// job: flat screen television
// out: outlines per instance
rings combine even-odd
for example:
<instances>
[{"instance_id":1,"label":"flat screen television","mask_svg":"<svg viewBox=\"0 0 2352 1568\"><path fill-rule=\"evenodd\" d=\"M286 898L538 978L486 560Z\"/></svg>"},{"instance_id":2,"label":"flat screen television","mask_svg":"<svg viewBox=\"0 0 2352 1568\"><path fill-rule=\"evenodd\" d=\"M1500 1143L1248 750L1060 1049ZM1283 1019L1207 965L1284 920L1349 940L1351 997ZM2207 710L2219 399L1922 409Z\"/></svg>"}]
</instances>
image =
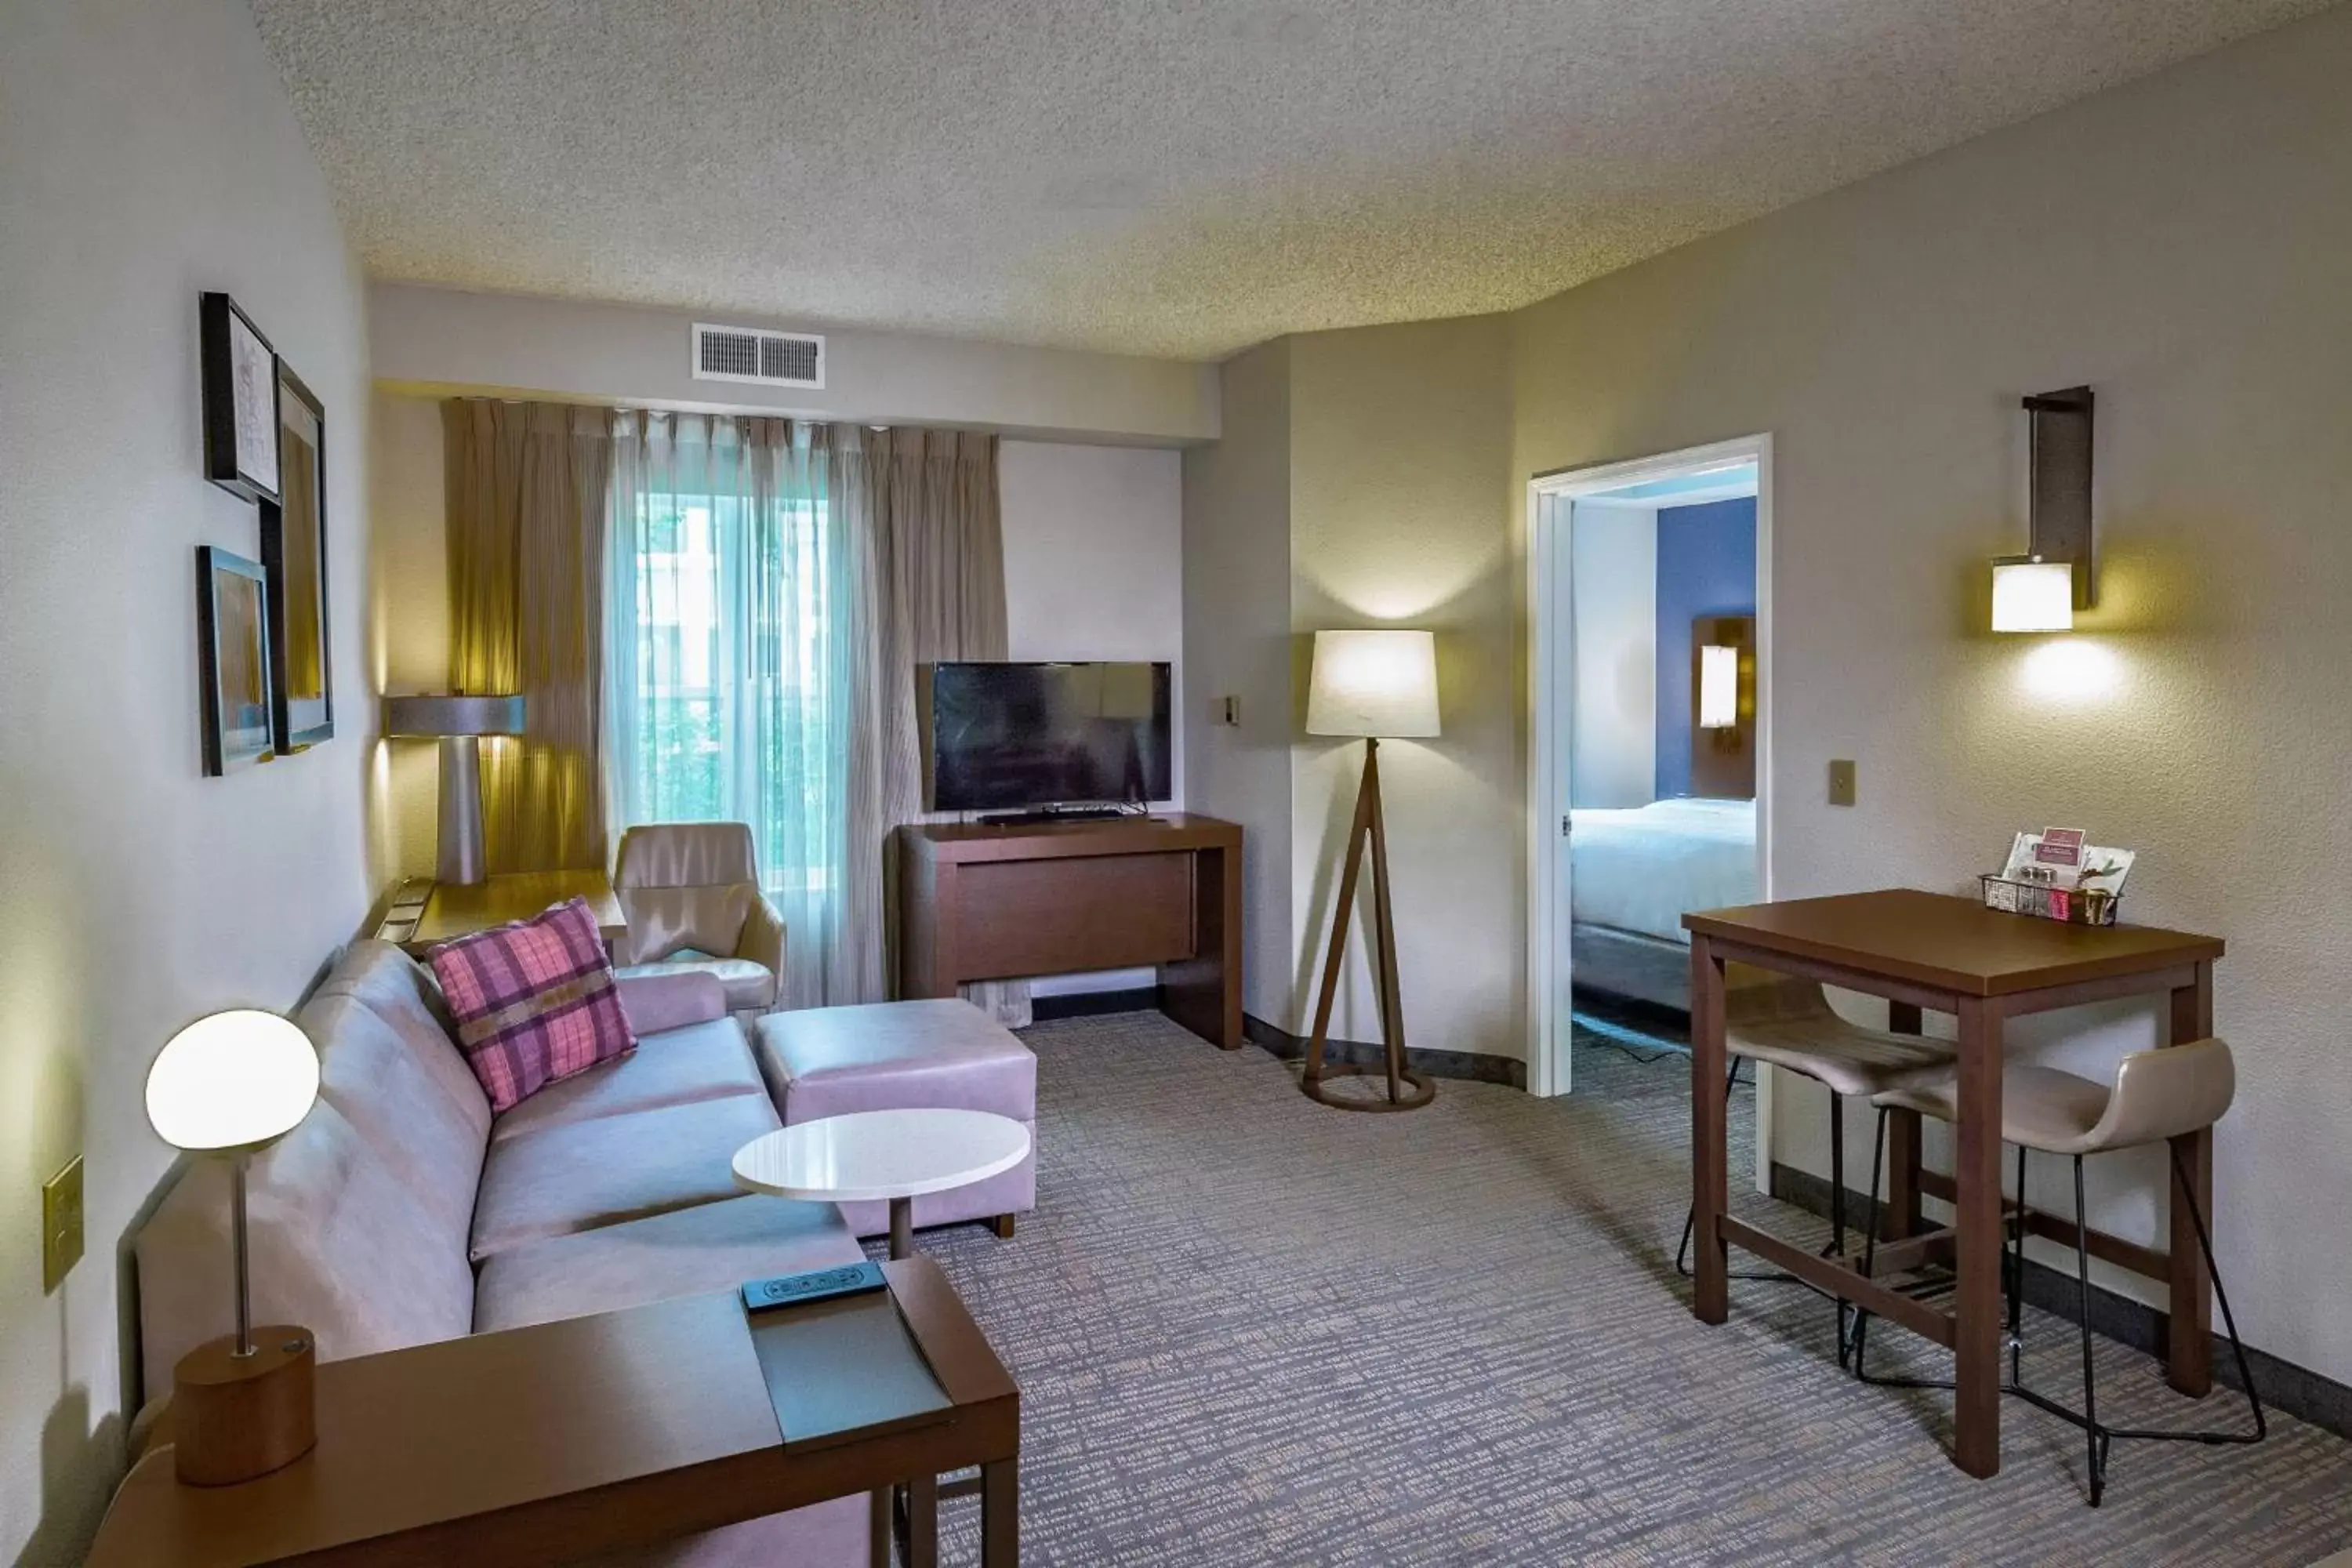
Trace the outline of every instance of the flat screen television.
<instances>
[{"instance_id":1,"label":"flat screen television","mask_svg":"<svg viewBox=\"0 0 2352 1568\"><path fill-rule=\"evenodd\" d=\"M1171 795L1171 666L1166 663L942 662L929 667L928 717L931 805L936 810L1016 811L1066 805L1165 801Z\"/></svg>"}]
</instances>

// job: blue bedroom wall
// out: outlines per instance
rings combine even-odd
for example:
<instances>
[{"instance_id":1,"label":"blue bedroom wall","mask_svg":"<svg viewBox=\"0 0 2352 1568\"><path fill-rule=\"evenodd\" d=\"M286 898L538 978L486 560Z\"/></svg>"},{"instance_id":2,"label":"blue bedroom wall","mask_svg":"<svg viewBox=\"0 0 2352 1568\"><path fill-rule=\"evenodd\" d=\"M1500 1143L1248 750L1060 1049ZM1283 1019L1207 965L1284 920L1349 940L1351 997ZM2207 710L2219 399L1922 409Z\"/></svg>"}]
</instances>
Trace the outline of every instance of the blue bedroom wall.
<instances>
[{"instance_id":1,"label":"blue bedroom wall","mask_svg":"<svg viewBox=\"0 0 2352 1568\"><path fill-rule=\"evenodd\" d=\"M1746 498L1658 510L1657 524L1656 795L1663 799L1690 793L1692 689L1690 661L1691 623L1701 615L1753 615L1757 579L1756 500Z\"/></svg>"}]
</instances>

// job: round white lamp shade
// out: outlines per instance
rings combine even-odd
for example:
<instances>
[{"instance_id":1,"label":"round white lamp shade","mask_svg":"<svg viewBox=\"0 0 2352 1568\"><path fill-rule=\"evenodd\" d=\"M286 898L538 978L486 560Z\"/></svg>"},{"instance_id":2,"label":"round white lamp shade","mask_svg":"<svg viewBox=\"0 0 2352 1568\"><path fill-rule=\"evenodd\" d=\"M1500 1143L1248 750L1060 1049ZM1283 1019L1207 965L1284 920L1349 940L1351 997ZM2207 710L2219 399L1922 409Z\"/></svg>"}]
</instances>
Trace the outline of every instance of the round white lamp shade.
<instances>
[{"instance_id":1,"label":"round white lamp shade","mask_svg":"<svg viewBox=\"0 0 2352 1568\"><path fill-rule=\"evenodd\" d=\"M1318 631L1314 638L1307 727L1310 734L1380 738L1430 738L1441 734L1433 635L1424 630L1383 629Z\"/></svg>"},{"instance_id":2,"label":"round white lamp shade","mask_svg":"<svg viewBox=\"0 0 2352 1568\"><path fill-rule=\"evenodd\" d=\"M320 1080L319 1055L299 1026L280 1015L257 1009L234 1009L202 1017L173 1035L151 1067L145 1089L146 1112L152 1127L168 1143L186 1151L215 1152L254 1149L282 1136L302 1121L316 1100Z\"/></svg>"}]
</instances>

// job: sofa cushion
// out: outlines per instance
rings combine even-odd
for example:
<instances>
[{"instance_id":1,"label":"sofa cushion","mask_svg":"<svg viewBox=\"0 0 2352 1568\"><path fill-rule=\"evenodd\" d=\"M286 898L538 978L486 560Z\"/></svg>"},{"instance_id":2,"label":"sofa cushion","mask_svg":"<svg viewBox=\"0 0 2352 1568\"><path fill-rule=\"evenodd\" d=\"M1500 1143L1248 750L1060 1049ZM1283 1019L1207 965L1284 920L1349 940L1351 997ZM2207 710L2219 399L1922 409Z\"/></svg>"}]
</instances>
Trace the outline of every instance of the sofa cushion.
<instances>
[{"instance_id":1,"label":"sofa cushion","mask_svg":"<svg viewBox=\"0 0 2352 1568\"><path fill-rule=\"evenodd\" d=\"M764 1011L775 1001L776 976L764 966L747 959L714 956L689 948L662 961L630 964L615 972L625 979L683 973L704 974L719 982L730 1010L738 1012Z\"/></svg>"},{"instance_id":2,"label":"sofa cushion","mask_svg":"<svg viewBox=\"0 0 2352 1568\"><path fill-rule=\"evenodd\" d=\"M1026 1122L1034 1120L1035 1060L1028 1047L975 1006L951 998L802 1010L763 1016L755 1024L760 1067L789 1125L849 1112L891 1109L968 1109L992 1112Z\"/></svg>"},{"instance_id":3,"label":"sofa cushion","mask_svg":"<svg viewBox=\"0 0 2352 1568\"><path fill-rule=\"evenodd\" d=\"M604 1117L746 1094L765 1097L766 1090L739 1023L726 1016L640 1038L637 1050L551 1085L496 1119L490 1138L500 1141L556 1126Z\"/></svg>"},{"instance_id":4,"label":"sofa cushion","mask_svg":"<svg viewBox=\"0 0 2352 1568\"><path fill-rule=\"evenodd\" d=\"M471 1328L476 1284L462 1250L447 1245L417 1200L331 1102L322 1102L287 1137L252 1159L248 1182L250 1279L254 1321L301 1323L315 1334L320 1359L332 1360L463 1336ZM229 1182L226 1161L193 1159L139 1232L135 1244L145 1390L150 1395L170 1390L173 1364L188 1349L233 1328Z\"/></svg>"},{"instance_id":5,"label":"sofa cushion","mask_svg":"<svg viewBox=\"0 0 2352 1568\"><path fill-rule=\"evenodd\" d=\"M492 1142L484 1170L475 1216L471 1254L478 1262L523 1243L737 1196L730 1163L738 1148L780 1125L772 1106L763 1096L737 1096L561 1124Z\"/></svg>"},{"instance_id":6,"label":"sofa cushion","mask_svg":"<svg viewBox=\"0 0 2352 1568\"><path fill-rule=\"evenodd\" d=\"M464 1248L469 1232L487 1140L469 1114L436 1083L416 1053L382 1016L347 994L315 996L296 1016L320 1052L320 1098L343 1116L401 1184L415 1195L443 1242L452 1252Z\"/></svg>"},{"instance_id":7,"label":"sofa cushion","mask_svg":"<svg viewBox=\"0 0 2352 1568\"><path fill-rule=\"evenodd\" d=\"M459 1045L495 1111L503 1111L551 1083L633 1049L635 1043L614 991L614 978L595 919L583 899L573 898L528 920L460 937L434 949L430 960L456 1025Z\"/></svg>"},{"instance_id":8,"label":"sofa cushion","mask_svg":"<svg viewBox=\"0 0 2352 1568\"><path fill-rule=\"evenodd\" d=\"M518 1246L487 1259L479 1273L474 1317L475 1331L488 1331L631 1307L703 1291L733 1289L751 1280L857 1262L864 1254L833 1205L761 1196L742 1196Z\"/></svg>"},{"instance_id":9,"label":"sofa cushion","mask_svg":"<svg viewBox=\"0 0 2352 1568\"><path fill-rule=\"evenodd\" d=\"M632 1030L639 1038L726 1016L729 1010L724 988L715 976L692 970L657 966L642 973L616 973L616 992Z\"/></svg>"},{"instance_id":10,"label":"sofa cushion","mask_svg":"<svg viewBox=\"0 0 2352 1568\"><path fill-rule=\"evenodd\" d=\"M380 1016L410 1047L428 1073L486 1140L492 1117L488 1100L457 1048L454 1024L432 973L392 943L370 939L352 942L313 994L314 999L344 995Z\"/></svg>"}]
</instances>

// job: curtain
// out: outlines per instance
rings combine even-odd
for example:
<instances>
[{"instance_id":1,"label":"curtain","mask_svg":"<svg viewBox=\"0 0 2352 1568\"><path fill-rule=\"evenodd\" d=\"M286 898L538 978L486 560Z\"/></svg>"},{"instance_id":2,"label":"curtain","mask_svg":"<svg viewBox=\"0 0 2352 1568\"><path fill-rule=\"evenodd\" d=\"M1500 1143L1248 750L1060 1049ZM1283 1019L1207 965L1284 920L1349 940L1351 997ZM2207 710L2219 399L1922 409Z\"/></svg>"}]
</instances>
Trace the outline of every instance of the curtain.
<instances>
[{"instance_id":1,"label":"curtain","mask_svg":"<svg viewBox=\"0 0 2352 1568\"><path fill-rule=\"evenodd\" d=\"M1004 657L1003 563L992 437L720 416L625 412L615 424L606 544L608 795L613 822L733 819L751 825L765 885L789 928L783 1005L803 1006L886 1000L893 992L891 829L924 818L916 667L935 658ZM1026 988L971 987L976 1003L1026 1023Z\"/></svg>"},{"instance_id":2,"label":"curtain","mask_svg":"<svg viewBox=\"0 0 2352 1568\"><path fill-rule=\"evenodd\" d=\"M879 999L880 963L864 963L856 929L841 919L841 898L855 878L847 858L851 713L842 676L862 590L829 491L823 429L786 420L625 412L615 428L612 502L607 521L609 793L615 823L723 820L750 824L764 887L788 927L782 994L792 1006Z\"/></svg>"},{"instance_id":3,"label":"curtain","mask_svg":"<svg viewBox=\"0 0 2352 1568\"><path fill-rule=\"evenodd\" d=\"M483 742L482 784L488 869L495 872L602 867L607 841L600 784L604 558L599 547L612 466L609 410L467 399L444 403L452 689L462 694L524 696L525 735Z\"/></svg>"}]
</instances>

